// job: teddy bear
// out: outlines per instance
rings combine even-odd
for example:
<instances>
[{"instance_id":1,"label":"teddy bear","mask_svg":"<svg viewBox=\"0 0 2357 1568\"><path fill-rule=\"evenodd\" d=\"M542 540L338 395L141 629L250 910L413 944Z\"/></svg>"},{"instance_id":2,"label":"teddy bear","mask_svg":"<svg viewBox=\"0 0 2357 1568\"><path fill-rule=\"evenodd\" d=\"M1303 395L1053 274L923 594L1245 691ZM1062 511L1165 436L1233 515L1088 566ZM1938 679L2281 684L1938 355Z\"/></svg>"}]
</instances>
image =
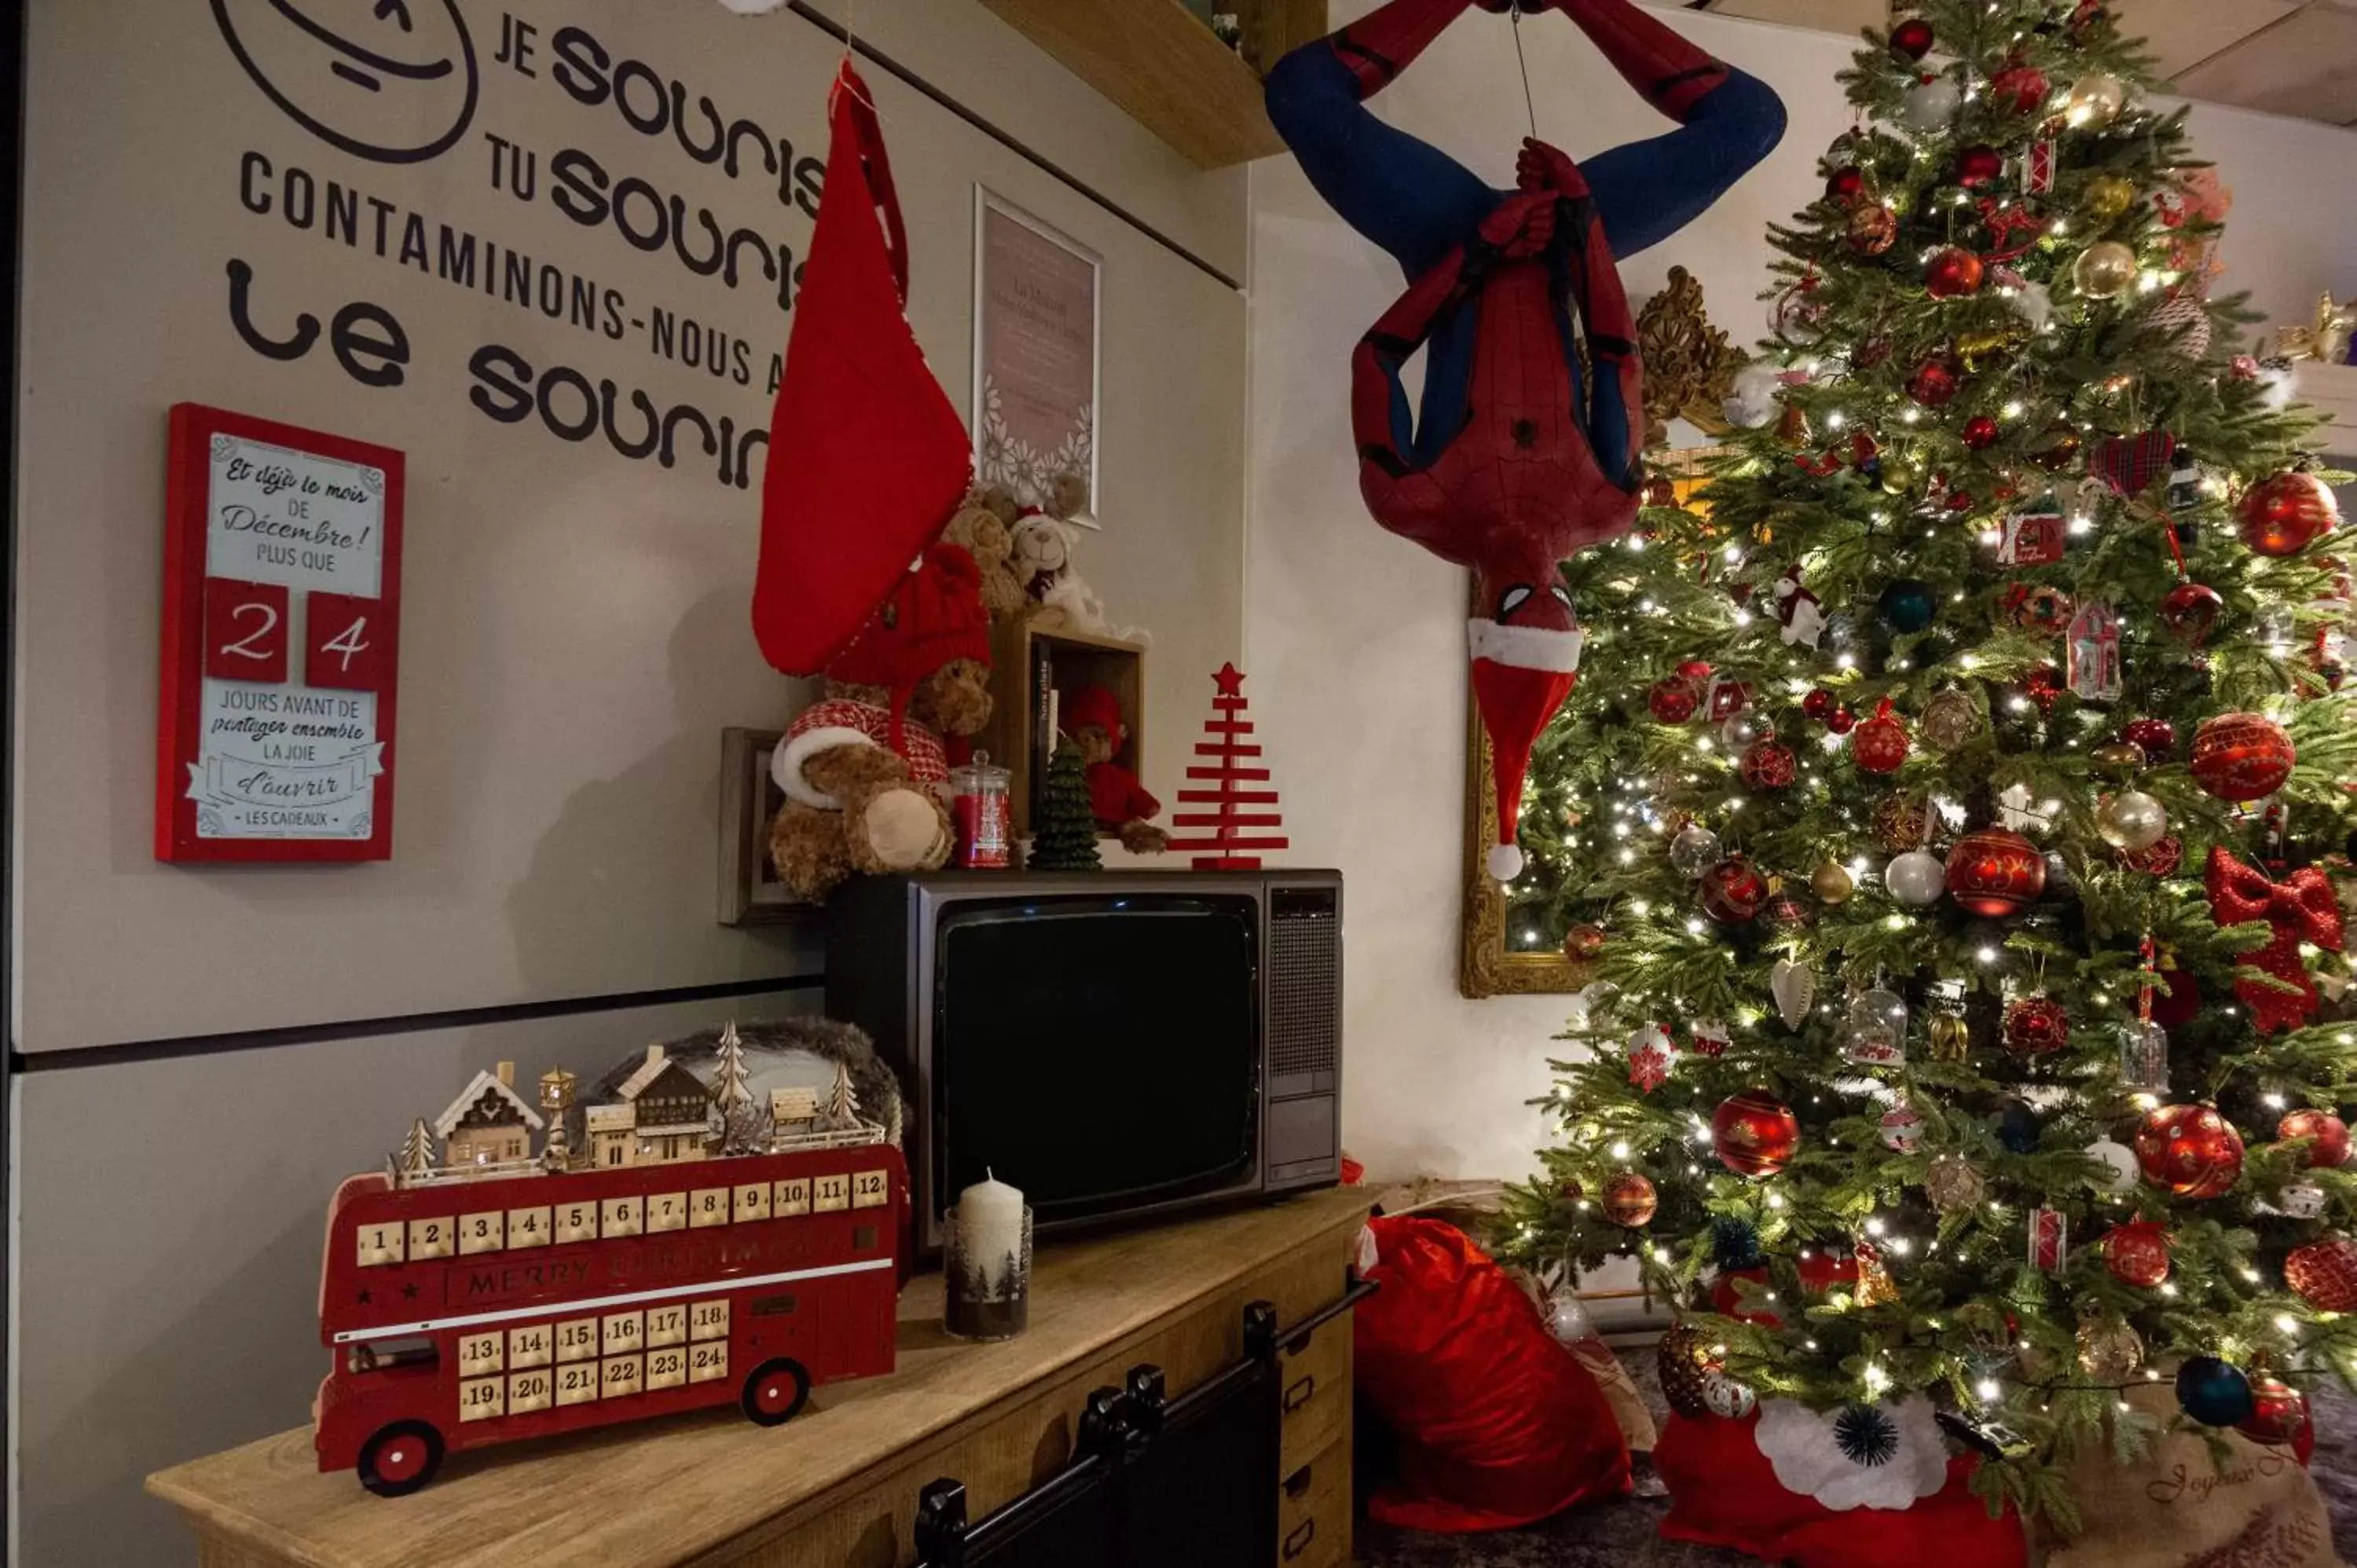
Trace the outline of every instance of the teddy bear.
<instances>
[{"instance_id":1,"label":"teddy bear","mask_svg":"<svg viewBox=\"0 0 2357 1568\"><path fill-rule=\"evenodd\" d=\"M1125 848L1135 854L1159 854L1168 845L1168 831L1147 821L1162 810L1159 800L1145 789L1134 771L1114 760L1127 738L1117 697L1104 686L1083 686L1060 696L1060 725L1082 755L1093 815L1102 825L1114 829Z\"/></svg>"},{"instance_id":2,"label":"teddy bear","mask_svg":"<svg viewBox=\"0 0 2357 1568\"><path fill-rule=\"evenodd\" d=\"M993 621L1020 620L1032 607L1024 579L1011 563L1015 549L1013 528L1022 513L1012 494L1001 486L973 489L945 529L943 539L968 550L979 569L982 603Z\"/></svg>"},{"instance_id":3,"label":"teddy bear","mask_svg":"<svg viewBox=\"0 0 2357 1568\"><path fill-rule=\"evenodd\" d=\"M770 855L781 881L798 896L817 901L852 875L931 870L945 865L952 848L946 737L968 736L982 730L990 714L988 620L981 600L981 574L971 553L955 543L936 542L899 583L866 628L827 665L824 695L795 719L771 756L771 775L787 799L770 825Z\"/></svg>"}]
</instances>

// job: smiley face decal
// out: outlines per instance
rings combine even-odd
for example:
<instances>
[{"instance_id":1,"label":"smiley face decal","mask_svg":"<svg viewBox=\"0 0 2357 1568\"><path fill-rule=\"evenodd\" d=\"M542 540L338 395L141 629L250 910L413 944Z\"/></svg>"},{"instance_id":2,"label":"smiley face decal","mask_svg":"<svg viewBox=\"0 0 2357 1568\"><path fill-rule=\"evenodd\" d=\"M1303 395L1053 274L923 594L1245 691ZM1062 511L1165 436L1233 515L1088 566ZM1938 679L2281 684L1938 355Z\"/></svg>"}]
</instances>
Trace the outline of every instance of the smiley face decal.
<instances>
[{"instance_id":1,"label":"smiley face decal","mask_svg":"<svg viewBox=\"0 0 2357 1568\"><path fill-rule=\"evenodd\" d=\"M479 88L478 60L457 0L210 0L222 37L255 83L286 113L319 138L358 156L386 163L419 163L448 150L465 133L475 112Z\"/></svg>"}]
</instances>

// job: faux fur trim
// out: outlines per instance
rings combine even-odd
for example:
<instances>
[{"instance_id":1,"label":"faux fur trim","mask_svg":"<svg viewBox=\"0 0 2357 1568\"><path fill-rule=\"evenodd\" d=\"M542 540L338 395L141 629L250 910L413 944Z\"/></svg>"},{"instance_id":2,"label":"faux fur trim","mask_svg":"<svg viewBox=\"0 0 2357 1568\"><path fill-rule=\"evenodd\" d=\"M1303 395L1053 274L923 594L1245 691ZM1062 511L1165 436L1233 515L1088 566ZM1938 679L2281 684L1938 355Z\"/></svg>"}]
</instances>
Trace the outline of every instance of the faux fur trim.
<instances>
[{"instance_id":1,"label":"faux fur trim","mask_svg":"<svg viewBox=\"0 0 2357 1568\"><path fill-rule=\"evenodd\" d=\"M771 777L789 799L817 810L840 811L844 802L813 786L803 774L803 765L814 754L844 746L873 746L878 744L862 730L846 726L819 726L783 740L772 753Z\"/></svg>"},{"instance_id":2,"label":"faux fur trim","mask_svg":"<svg viewBox=\"0 0 2357 1568\"><path fill-rule=\"evenodd\" d=\"M1488 618L1476 618L1468 621L1469 643L1472 658L1512 667L1576 674L1584 643L1584 631L1576 628L1566 630L1502 625Z\"/></svg>"}]
</instances>

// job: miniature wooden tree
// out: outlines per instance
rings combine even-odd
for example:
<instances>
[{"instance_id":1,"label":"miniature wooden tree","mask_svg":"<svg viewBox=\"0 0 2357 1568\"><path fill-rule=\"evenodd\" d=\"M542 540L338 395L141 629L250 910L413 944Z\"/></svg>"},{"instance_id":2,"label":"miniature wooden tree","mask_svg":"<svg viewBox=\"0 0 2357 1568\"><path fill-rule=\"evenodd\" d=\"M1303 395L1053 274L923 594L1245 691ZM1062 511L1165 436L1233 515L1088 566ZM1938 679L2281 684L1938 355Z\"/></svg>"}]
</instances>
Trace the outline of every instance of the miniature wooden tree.
<instances>
[{"instance_id":1,"label":"miniature wooden tree","mask_svg":"<svg viewBox=\"0 0 2357 1568\"><path fill-rule=\"evenodd\" d=\"M1042 785L1034 815L1034 838L1028 864L1030 869L1047 871L1086 871L1102 869L1095 822L1082 755L1068 738L1060 741Z\"/></svg>"},{"instance_id":2,"label":"miniature wooden tree","mask_svg":"<svg viewBox=\"0 0 2357 1568\"><path fill-rule=\"evenodd\" d=\"M824 1112L824 1123L829 1131L849 1131L860 1128L859 1105L846 1064L838 1061Z\"/></svg>"},{"instance_id":3,"label":"miniature wooden tree","mask_svg":"<svg viewBox=\"0 0 2357 1568\"><path fill-rule=\"evenodd\" d=\"M1261 757L1263 746L1241 738L1254 734L1254 725L1242 716L1249 703L1240 691L1245 676L1230 662L1215 674L1214 713L1204 724L1209 739L1196 743L1195 753L1214 761L1188 767L1187 778L1214 781L1216 788L1183 788L1177 796L1181 805L1209 806L1211 810L1178 811L1170 819L1174 827L1210 829L1205 836L1171 839L1168 849L1202 851L1191 862L1197 869L1254 869L1262 865L1258 854L1239 852L1286 849L1288 838L1267 832L1283 824L1275 789L1242 787L1266 783L1272 775L1266 767L1248 765L1240 759Z\"/></svg>"},{"instance_id":4,"label":"miniature wooden tree","mask_svg":"<svg viewBox=\"0 0 2357 1568\"><path fill-rule=\"evenodd\" d=\"M414 1122L395 1158L396 1176L404 1182L430 1174L436 1167L435 1136L431 1128L421 1117Z\"/></svg>"},{"instance_id":5,"label":"miniature wooden tree","mask_svg":"<svg viewBox=\"0 0 2357 1568\"><path fill-rule=\"evenodd\" d=\"M716 1072L713 1095L714 1102L725 1123L734 1112L753 1104L742 1044L734 1020L724 1026L717 1043Z\"/></svg>"}]
</instances>

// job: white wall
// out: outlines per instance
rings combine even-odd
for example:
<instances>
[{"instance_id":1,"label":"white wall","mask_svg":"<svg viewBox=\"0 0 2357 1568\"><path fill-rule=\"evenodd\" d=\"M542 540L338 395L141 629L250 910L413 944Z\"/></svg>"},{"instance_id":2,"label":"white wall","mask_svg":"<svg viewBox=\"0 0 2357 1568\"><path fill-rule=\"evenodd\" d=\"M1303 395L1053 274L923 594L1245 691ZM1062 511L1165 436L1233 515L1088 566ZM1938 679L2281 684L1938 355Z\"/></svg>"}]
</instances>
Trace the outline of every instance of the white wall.
<instances>
[{"instance_id":1,"label":"white wall","mask_svg":"<svg viewBox=\"0 0 2357 1568\"><path fill-rule=\"evenodd\" d=\"M1377 1175L1524 1176L1544 1132L1523 1102L1545 1088L1544 1063L1566 1008L1557 996L1463 1001L1456 992L1465 714L1462 574L1375 527L1360 504L1348 424L1347 359L1353 343L1403 286L1390 261L1336 220L1287 159L1254 167L1252 499L1247 608L1254 701L1295 805L1287 823L1297 860L1341 865L1351 879L1346 1143ZM1788 219L1820 191L1815 159L1851 118L1833 79L1853 45L1830 36L1677 12L1680 31L1774 86L1787 102L1792 127L1778 152L1687 231L1622 266L1633 303L1650 297L1679 263L1704 283L1714 319L1743 342L1762 334L1767 223ZM2205 106L2194 115L2195 143L2236 192L2223 287L2254 291L2255 306L2276 319L2305 319L2322 287L2357 287L2357 135L2333 127ZM1505 186L1526 124L1508 22L1470 12L1377 102L1380 112ZM1523 24L1540 133L1578 157L1663 127L1566 20L1550 15ZM1336 25L1372 6L1338 0Z\"/></svg>"}]
</instances>

